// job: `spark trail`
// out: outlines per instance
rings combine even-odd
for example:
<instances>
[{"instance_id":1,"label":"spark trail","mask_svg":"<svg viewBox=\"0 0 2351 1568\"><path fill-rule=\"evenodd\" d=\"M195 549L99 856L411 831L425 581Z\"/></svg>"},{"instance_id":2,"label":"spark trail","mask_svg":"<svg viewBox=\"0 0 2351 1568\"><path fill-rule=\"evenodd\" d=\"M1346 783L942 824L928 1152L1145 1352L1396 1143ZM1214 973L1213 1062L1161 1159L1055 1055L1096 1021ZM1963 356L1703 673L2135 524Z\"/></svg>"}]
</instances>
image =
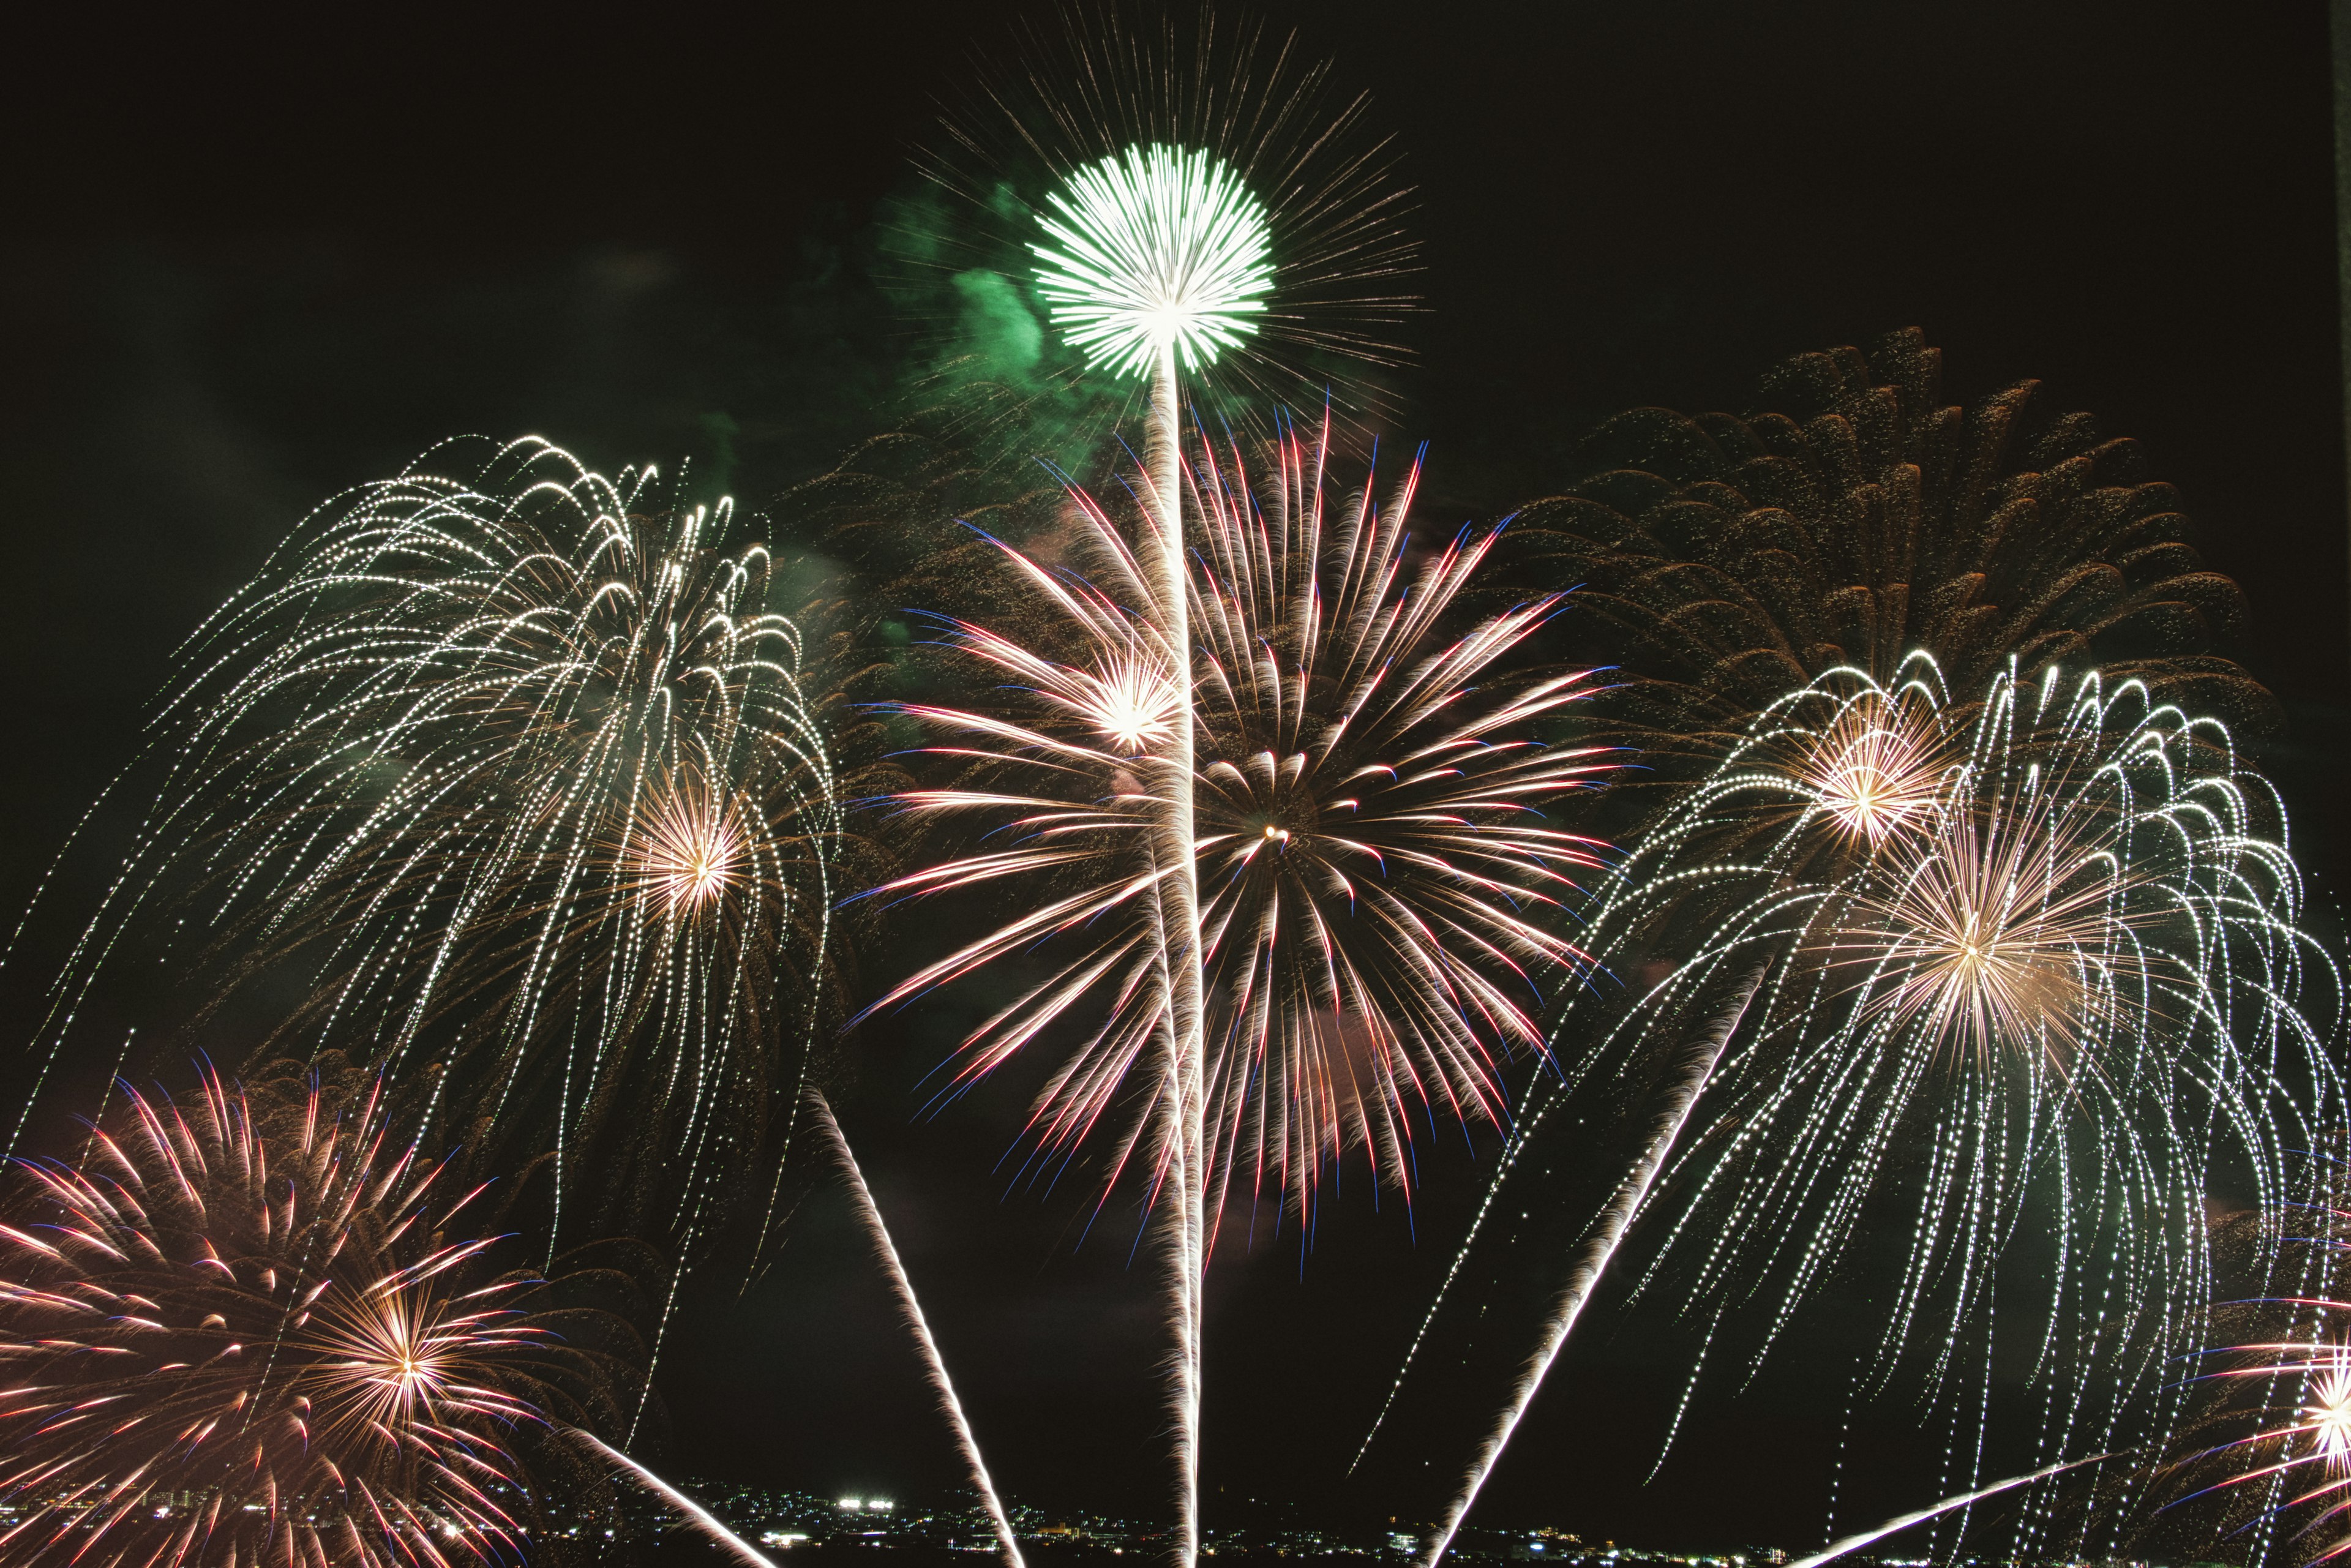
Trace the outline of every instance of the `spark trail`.
<instances>
[{"instance_id":1,"label":"spark trail","mask_svg":"<svg viewBox=\"0 0 2351 1568\"><path fill-rule=\"evenodd\" d=\"M1024 1568L1024 1559L938 1347L891 1236L855 1158L824 1096L813 1091L806 1097L809 1109L845 1177L862 1222L866 1228L924 1358L925 1369L988 1514L1008 1568Z\"/></svg>"},{"instance_id":2,"label":"spark trail","mask_svg":"<svg viewBox=\"0 0 2351 1568\"><path fill-rule=\"evenodd\" d=\"M691 1497L661 1479L641 1463L587 1431L569 1427L566 1432L679 1512L702 1533L750 1568L778 1568L775 1563L724 1524Z\"/></svg>"},{"instance_id":3,"label":"spark trail","mask_svg":"<svg viewBox=\"0 0 2351 1568\"><path fill-rule=\"evenodd\" d=\"M1434 1568L1442 1559L1503 1450L1538 1391L1630 1226L1640 1217L1657 1178L1761 982L1765 965L1755 964L1730 998L1689 1043L1682 1067L1660 1107L1648 1145L1603 1216L1598 1230L1589 1239L1543 1326L1538 1349L1521 1374L1510 1401L1477 1458L1426 1550L1423 1568Z\"/></svg>"},{"instance_id":4,"label":"spark trail","mask_svg":"<svg viewBox=\"0 0 2351 1568\"><path fill-rule=\"evenodd\" d=\"M2115 1454L2105 1454L2054 1464L2027 1474L2010 1478L1896 1518L1873 1529L1838 1540L1821 1552L1792 1562L1788 1568L1815 1568L1907 1529L2007 1491L2121 1456Z\"/></svg>"}]
</instances>

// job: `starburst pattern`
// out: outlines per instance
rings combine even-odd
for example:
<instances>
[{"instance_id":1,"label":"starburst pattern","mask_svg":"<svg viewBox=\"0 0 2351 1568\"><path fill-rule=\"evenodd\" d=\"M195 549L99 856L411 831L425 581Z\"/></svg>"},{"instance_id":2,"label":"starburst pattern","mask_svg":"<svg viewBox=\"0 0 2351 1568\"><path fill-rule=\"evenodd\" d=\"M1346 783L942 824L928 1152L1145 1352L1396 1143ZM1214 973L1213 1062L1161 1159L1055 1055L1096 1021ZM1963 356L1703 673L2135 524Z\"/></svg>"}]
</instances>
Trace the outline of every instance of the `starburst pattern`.
<instances>
[{"instance_id":1,"label":"starburst pattern","mask_svg":"<svg viewBox=\"0 0 2351 1568\"><path fill-rule=\"evenodd\" d=\"M1205 517L1191 581L1196 673L1195 813L1208 1009L1207 1120L1217 1152L1211 1215L1238 1176L1250 1193L1305 1203L1332 1159L1360 1145L1384 1180L1409 1183L1410 1111L1424 1103L1468 1120L1498 1116L1499 1061L1540 1044L1541 981L1577 972L1583 958L1548 919L1599 846L1551 825L1541 808L1591 783L1604 759L1538 736L1588 688L1583 672L1512 678L1503 664L1562 604L1552 594L1480 618L1458 603L1495 543L1490 529L1432 540L1417 567L1408 551L1414 472L1389 505L1329 497L1324 445L1290 434L1271 450L1262 501L1238 453L1200 453L1187 476ZM1001 882L1062 881L1019 917L912 977L883 999L893 1003L1051 939L1061 955L1025 995L971 1035L955 1084L967 1086L1065 1020L1088 1031L1048 1087L1031 1127L1043 1149L1069 1151L1132 1097L1114 1169L1141 1154L1155 1179L1165 1171L1158 1101L1169 1090L1151 1044L1165 1027L1145 801L1123 745L1067 697L1137 638L1142 577L1110 516L1091 497L1075 495L1092 570L1083 579L1004 551L1056 623L1025 642L954 620L944 640L1009 699L1001 708L909 705L904 711L957 738L939 750L975 768L970 780L899 798L914 813L1006 826L1015 843L915 872L886 891L926 894Z\"/></svg>"},{"instance_id":2,"label":"starburst pattern","mask_svg":"<svg viewBox=\"0 0 2351 1568\"><path fill-rule=\"evenodd\" d=\"M519 1560L539 1500L515 1444L556 1408L573 1415L603 1370L599 1358L528 1312L541 1283L531 1274L486 1275L493 1244L450 1230L482 1192L444 1189L443 1167L390 1139L373 1090L348 1101L320 1089L243 1091L206 1073L191 1103L133 1092L92 1137L84 1165L20 1161L20 1199L0 1233L0 1353L13 1384L0 1397L0 1484L16 1514L0 1531L0 1554L11 1563L172 1568L272 1563L405 1568Z\"/></svg>"},{"instance_id":3,"label":"starburst pattern","mask_svg":"<svg viewBox=\"0 0 2351 1568\"><path fill-rule=\"evenodd\" d=\"M1813 798L1846 834L1876 842L1920 822L1935 802L1946 758L1938 747L1942 730L1939 716L1915 686L1900 688L1892 696L1873 684L1859 688L1840 704L1834 718L1823 731L1797 731L1790 771L1808 787Z\"/></svg>"},{"instance_id":4,"label":"starburst pattern","mask_svg":"<svg viewBox=\"0 0 2351 1568\"><path fill-rule=\"evenodd\" d=\"M702 781L688 779L651 791L641 814L644 825L634 833L631 857L647 906L672 919L702 915L713 910L730 891L741 886L751 846L749 837L729 802Z\"/></svg>"}]
</instances>

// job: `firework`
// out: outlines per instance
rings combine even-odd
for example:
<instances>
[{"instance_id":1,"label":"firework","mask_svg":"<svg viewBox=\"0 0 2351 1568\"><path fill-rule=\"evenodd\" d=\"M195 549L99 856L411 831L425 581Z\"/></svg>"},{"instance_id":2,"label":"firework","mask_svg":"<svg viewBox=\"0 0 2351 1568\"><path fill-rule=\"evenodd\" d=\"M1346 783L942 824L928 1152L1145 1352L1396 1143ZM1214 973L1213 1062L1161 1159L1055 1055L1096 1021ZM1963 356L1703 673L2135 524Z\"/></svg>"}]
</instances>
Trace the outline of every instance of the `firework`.
<instances>
[{"instance_id":1,"label":"firework","mask_svg":"<svg viewBox=\"0 0 2351 1568\"><path fill-rule=\"evenodd\" d=\"M1211 1027L1205 1087L1215 1167L1205 1207L1213 1218L1237 1191L1307 1206L1330 1162L1360 1146L1384 1181L1409 1183L1410 1109L1426 1103L1471 1120L1497 1114L1500 1057L1541 1045L1535 977L1574 972L1582 956L1538 916L1569 894L1599 846L1550 826L1538 808L1589 783L1606 764L1586 749L1541 743L1532 734L1588 689L1583 673L1512 678L1498 668L1559 606L1555 595L1479 618L1458 607L1496 538L1468 530L1409 568L1411 475L1390 504L1332 501L1324 484L1328 451L1294 434L1273 449L1262 502L1234 454L1204 459L1193 477L1207 521L1195 570L1197 861ZM1031 1125L1045 1150L1069 1152L1134 1095L1112 1166L1142 1160L1155 1187L1183 1156L1155 1115L1172 1092L1153 1048L1166 1026L1153 891L1164 880L1132 756L1072 694L1091 690L1092 670L1122 649L1140 573L1102 507L1079 495L1098 570L1082 580L1006 549L1007 562L1059 611L1060 651L1023 646L984 627L948 621L945 641L1011 701L998 710L909 706L904 711L954 737L937 749L978 769L961 787L909 792L901 802L919 813L1014 826L1021 844L925 868L885 890L929 894L1010 879L1064 878L1054 897L907 979L881 1006L1055 938L1064 949L1045 979L968 1039L956 1088L987 1074L1061 1019L1088 1019L1089 1036L1052 1080Z\"/></svg>"},{"instance_id":2,"label":"firework","mask_svg":"<svg viewBox=\"0 0 2351 1568\"><path fill-rule=\"evenodd\" d=\"M2186 1485L2167 1511L2208 1500L2227 1505L2220 1530L2233 1537L2253 1536L2249 1561L2264 1562L2282 1525L2293 1525L2289 1539L2303 1542L2310 1561L2325 1562L2351 1552L2351 1531L2342 1528L2351 1511L2351 1302L2339 1298L2343 1259L2351 1252L2351 1212L2340 1207L2343 1179L2340 1161L2324 1155L2313 1164L2315 1200L2247 1218L2252 1224L2236 1228L2283 1244L2297 1261L2259 1279L2268 1294L2215 1304L2214 1327L2220 1333L2250 1321L2272 1337L2206 1350L2199 1358L2214 1366L2192 1379L2206 1396L2181 1447L2189 1451L2171 1467ZM2265 1251L2249 1260L2258 1271L2272 1261ZM2214 1428L2235 1434L2212 1442Z\"/></svg>"},{"instance_id":3,"label":"firework","mask_svg":"<svg viewBox=\"0 0 2351 1568\"><path fill-rule=\"evenodd\" d=\"M212 986L289 977L312 996L271 1044L302 1052L322 1039L400 1071L437 1062L445 1103L482 1108L492 1132L558 1151L558 1224L576 1186L602 1218L636 1219L665 1194L688 1239L722 1193L717 1176L772 1152L766 1091L803 1048L827 956L833 776L791 622L770 609L768 551L726 544L730 511L668 503L649 469L608 481L543 442L500 448L473 481L413 471L323 508L189 643L152 732L166 769L141 842L57 988L47 1044L52 1061L76 1043L75 1009L161 918L219 933Z\"/></svg>"},{"instance_id":4,"label":"firework","mask_svg":"<svg viewBox=\"0 0 2351 1568\"><path fill-rule=\"evenodd\" d=\"M2300 1532L2306 1535L2351 1512L2351 1341L2314 1339L2233 1346L2215 1354L2242 1358L2246 1364L2206 1375L2212 1379L2256 1382L2289 1396L2282 1407L2263 1408L2255 1433L2198 1458L2253 1454L2260 1461L2220 1484L2228 1488L2252 1482L2273 1482L2274 1513L2307 1509L2310 1516ZM2351 1532L2314 1553L2314 1561L2327 1561L2351 1551ZM2314 1306L2321 1315L2351 1312L2351 1303L2319 1301L2295 1305Z\"/></svg>"},{"instance_id":5,"label":"firework","mask_svg":"<svg viewBox=\"0 0 2351 1568\"><path fill-rule=\"evenodd\" d=\"M1017 426L1022 458L1041 448L1074 462L1139 379L1148 388L1162 340L1172 336L1187 382L1280 404L1338 395L1350 408L1377 401L1352 370L1400 358L1391 329L1415 304L1397 286L1416 267L1415 244L1396 223L1409 194L1395 179L1396 158L1365 97L1335 94L1329 64L1260 24L1232 25L1203 14L1197 32L1184 35L1171 21L1142 29L1106 6L1019 28L1005 68L979 65L971 99L948 116L946 142L925 162L936 196L901 208L904 300L936 322L935 368L967 442L1000 420ZM1076 417L1067 440L1046 426L1054 414Z\"/></svg>"},{"instance_id":6,"label":"firework","mask_svg":"<svg viewBox=\"0 0 2351 1568\"><path fill-rule=\"evenodd\" d=\"M2040 1319L2034 1381L2045 1399L2043 1439L2059 1452L2159 1439L2179 1410L2158 1374L2210 1286L2201 1204L2216 1163L2242 1167L2270 1201L2286 1189L2286 1155L2338 1093L2320 1031L2297 1007L2306 972L2334 973L2297 929L2300 891L2291 858L2260 829L2270 804L2234 766L2224 728L2152 704L2136 683L1993 680L1978 702L1944 704L1921 755L1947 755L1931 805L1908 810L1878 839L1849 830L1802 758L1836 755L1853 703L1894 704L1898 696L1848 669L1778 703L1626 860L1593 906L1592 943L1604 957L1687 950L1531 1096L1517 1124L1522 1143L1583 1082L1662 1070L1668 1103L1695 1105L1644 1157L1658 1166L1623 1221L1600 1228L1449 1519L1457 1526L1631 1220L1656 1211L1658 1233L1631 1288L1635 1300L1680 1285L1711 1346L1728 1341L1726 1301L1752 1301L1760 1361L1825 1276L1873 1234L1910 1238L1865 1380L1879 1387L1904 1365L1991 1416L1984 1324L1996 1285L2009 1324ZM1666 1030L1753 976L1754 997L1719 1050L1659 1062ZM2003 1266L2003 1251L2023 1236L2054 1248L2054 1272ZM1940 681L1922 658L1907 689L1932 695ZM1575 997L1561 1038L1605 1003Z\"/></svg>"},{"instance_id":7,"label":"firework","mask_svg":"<svg viewBox=\"0 0 2351 1568\"><path fill-rule=\"evenodd\" d=\"M484 1276L490 1241L453 1239L449 1228L477 1196L439 1186L443 1168L389 1141L375 1096L246 1094L207 1073L192 1104L134 1092L93 1134L83 1166L20 1161L24 1201L0 1232L0 1345L13 1385L0 1398L0 1486L23 1512L0 1538L0 1555L18 1564L350 1563L373 1568L508 1562L521 1555L537 1499L511 1444L568 1395L592 1358L527 1316L536 1278Z\"/></svg>"},{"instance_id":8,"label":"firework","mask_svg":"<svg viewBox=\"0 0 2351 1568\"><path fill-rule=\"evenodd\" d=\"M949 275L959 322L977 317L1008 353L983 354L990 381L1034 383L1041 372L1049 392L1140 378L1144 382L1142 510L1131 560L1139 567L1126 641L1142 644L1141 670L1165 672L1169 701L1144 700L1143 723L1115 730L1146 811L1155 870L1144 884L1165 1037L1163 1110L1172 1126L1159 1170L1173 1249L1176 1350L1171 1390L1177 1479L1179 1561L1196 1552L1196 1438L1201 1270L1209 1247L1205 938L1196 874L1193 635L1190 625L1178 368L1193 376L1216 363L1272 364L1269 345L1376 359L1381 349L1355 326L1392 316L1400 302L1364 296L1366 279L1385 278L1411 250L1393 231L1388 161L1382 145L1353 151L1361 99L1332 116L1323 112L1324 68L1293 65L1293 46L1260 59L1261 28L1220 32L1206 16L1190 48L1179 48L1171 26L1157 39L1128 32L1105 11L1098 29L1058 27L1024 40L1022 82L996 80L975 123L956 127L961 151L931 172L996 230L1011 217L1018 240L924 247L926 266L963 251ZM1083 363L1040 367L1046 338L1029 307L1040 299L1071 355ZM1033 384L1012 400L1025 410L1041 402Z\"/></svg>"},{"instance_id":9,"label":"firework","mask_svg":"<svg viewBox=\"0 0 2351 1568\"><path fill-rule=\"evenodd\" d=\"M1007 1514L991 1479L942 1356L889 1233L852 1152L822 1095L810 1093L810 1104L818 1124L840 1163L862 1219L866 1226L925 1359L925 1367L987 1511L1009 1568L1024 1568L1024 1561Z\"/></svg>"},{"instance_id":10,"label":"firework","mask_svg":"<svg viewBox=\"0 0 2351 1568\"><path fill-rule=\"evenodd\" d=\"M1048 197L1052 213L1040 221L1052 244L1031 246L1044 267L1038 275L1039 291L1050 303L1052 322L1093 364L1114 374L1150 375L1161 371L1163 357L1188 371L1202 368L1252 332L1272 283L1266 214L1231 169L1205 150L1136 146L1076 170L1064 192Z\"/></svg>"},{"instance_id":11,"label":"firework","mask_svg":"<svg viewBox=\"0 0 2351 1568\"><path fill-rule=\"evenodd\" d=\"M2274 713L2274 701L2238 666L2204 652L2243 616L2241 592L2199 561L2173 487L2146 479L2144 457L2132 441L2102 437L2090 415L2054 412L2035 382L2016 382L1965 408L1943 402L1940 354L1912 329L1872 346L1800 355L1778 368L1758 393L1762 414L1696 416L1645 408L1611 420L1580 455L1590 476L1568 494L1528 505L1521 543L1562 580L1585 583L1583 601L1644 679L1627 684L1613 708L1662 759L1687 756L1700 773L1721 755L1695 737L1735 738L1759 711L1830 669L1851 664L1890 685L1913 651L1930 652L1959 691L1980 691L2013 657L2029 678L2061 664L2147 681L2158 699L2240 719Z\"/></svg>"}]
</instances>

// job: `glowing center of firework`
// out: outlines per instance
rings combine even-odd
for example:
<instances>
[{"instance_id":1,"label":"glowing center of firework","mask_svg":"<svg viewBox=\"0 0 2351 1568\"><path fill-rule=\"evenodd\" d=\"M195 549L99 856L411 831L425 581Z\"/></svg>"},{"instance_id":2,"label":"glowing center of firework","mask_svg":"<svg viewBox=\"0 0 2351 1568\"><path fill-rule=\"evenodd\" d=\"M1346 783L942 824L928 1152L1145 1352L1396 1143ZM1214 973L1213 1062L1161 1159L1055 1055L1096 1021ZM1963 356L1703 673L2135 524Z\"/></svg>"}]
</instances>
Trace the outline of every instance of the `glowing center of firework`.
<instances>
[{"instance_id":1,"label":"glowing center of firework","mask_svg":"<svg viewBox=\"0 0 2351 1568\"><path fill-rule=\"evenodd\" d=\"M1078 706L1084 720L1124 756L1139 756L1170 737L1176 699L1173 685L1154 664L1140 658L1111 662L1091 679Z\"/></svg>"},{"instance_id":2,"label":"glowing center of firework","mask_svg":"<svg viewBox=\"0 0 2351 1568\"><path fill-rule=\"evenodd\" d=\"M1904 721L1900 714L1883 718L1858 703L1840 719L1802 770L1821 807L1844 832L1879 841L1931 804L1937 792L1931 738L1920 724Z\"/></svg>"},{"instance_id":3,"label":"glowing center of firework","mask_svg":"<svg viewBox=\"0 0 2351 1568\"><path fill-rule=\"evenodd\" d=\"M1232 169L1205 151L1155 145L1132 148L1079 169L1040 219L1050 243L1029 246L1040 263L1036 280L1054 322L1092 364L1119 375L1150 373L1163 351L1172 347L1186 370L1198 369L1253 331L1272 285L1268 214Z\"/></svg>"},{"instance_id":4,"label":"glowing center of firework","mask_svg":"<svg viewBox=\"0 0 2351 1568\"><path fill-rule=\"evenodd\" d=\"M694 913L710 904L737 882L745 848L741 831L723 804L708 795L674 794L657 802L643 831L636 868L646 897L672 915Z\"/></svg>"},{"instance_id":5,"label":"glowing center of firework","mask_svg":"<svg viewBox=\"0 0 2351 1568\"><path fill-rule=\"evenodd\" d=\"M1823 792L1823 803L1847 831L1862 832L1872 838L1882 837L1908 809L1894 785L1879 769L1864 765L1845 769L1832 779Z\"/></svg>"},{"instance_id":6,"label":"glowing center of firework","mask_svg":"<svg viewBox=\"0 0 2351 1568\"><path fill-rule=\"evenodd\" d=\"M2314 1453L2333 1475L2351 1476L2351 1354L2338 1350L2325 1371L2317 1379L2312 1388L2312 1400L2303 1413L2314 1441Z\"/></svg>"}]
</instances>

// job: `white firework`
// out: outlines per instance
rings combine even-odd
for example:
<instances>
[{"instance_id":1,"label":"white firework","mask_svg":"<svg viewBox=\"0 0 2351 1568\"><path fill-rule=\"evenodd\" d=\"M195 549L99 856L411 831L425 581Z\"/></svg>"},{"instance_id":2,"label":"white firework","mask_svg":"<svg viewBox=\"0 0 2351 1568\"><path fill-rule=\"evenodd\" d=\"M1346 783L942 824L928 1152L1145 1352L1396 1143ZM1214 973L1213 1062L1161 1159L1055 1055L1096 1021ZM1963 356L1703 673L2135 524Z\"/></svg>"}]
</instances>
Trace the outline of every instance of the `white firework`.
<instances>
[{"instance_id":1,"label":"white firework","mask_svg":"<svg viewBox=\"0 0 2351 1568\"><path fill-rule=\"evenodd\" d=\"M1268 214L1231 168L1205 150L1154 145L1134 147L1081 167L1047 200L1053 213L1040 217L1053 244L1030 246L1042 263L1036 282L1063 335L1096 366L1118 375L1149 375L1171 350L1186 371L1202 369L1253 331L1273 284Z\"/></svg>"}]
</instances>

